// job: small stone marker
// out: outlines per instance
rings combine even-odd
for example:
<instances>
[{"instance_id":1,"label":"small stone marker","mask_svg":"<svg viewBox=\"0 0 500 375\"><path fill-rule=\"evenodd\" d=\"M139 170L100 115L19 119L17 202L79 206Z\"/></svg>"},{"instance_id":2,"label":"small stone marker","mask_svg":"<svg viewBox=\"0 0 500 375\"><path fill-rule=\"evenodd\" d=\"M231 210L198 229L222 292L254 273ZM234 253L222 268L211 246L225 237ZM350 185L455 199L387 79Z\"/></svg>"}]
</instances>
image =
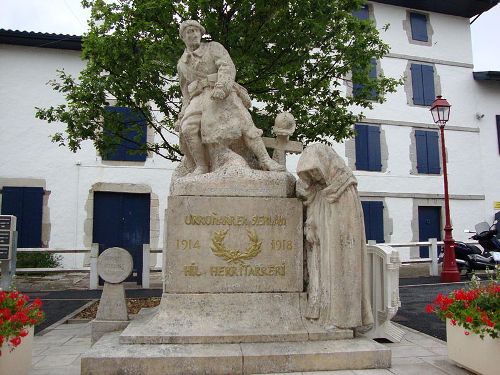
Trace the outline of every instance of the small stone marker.
<instances>
[{"instance_id":1,"label":"small stone marker","mask_svg":"<svg viewBox=\"0 0 500 375\"><path fill-rule=\"evenodd\" d=\"M122 282L131 275L133 267L133 260L131 254L124 249L117 247L109 248L99 255L97 263L97 270L100 277L106 282L113 284L117 284Z\"/></svg>"},{"instance_id":2,"label":"small stone marker","mask_svg":"<svg viewBox=\"0 0 500 375\"><path fill-rule=\"evenodd\" d=\"M97 270L99 275L105 282L96 317L96 320L103 321L128 321L128 316L125 298L124 288L122 282L130 276L133 268L133 260L131 254L124 249L117 247L112 247L100 254L97 261Z\"/></svg>"}]
</instances>

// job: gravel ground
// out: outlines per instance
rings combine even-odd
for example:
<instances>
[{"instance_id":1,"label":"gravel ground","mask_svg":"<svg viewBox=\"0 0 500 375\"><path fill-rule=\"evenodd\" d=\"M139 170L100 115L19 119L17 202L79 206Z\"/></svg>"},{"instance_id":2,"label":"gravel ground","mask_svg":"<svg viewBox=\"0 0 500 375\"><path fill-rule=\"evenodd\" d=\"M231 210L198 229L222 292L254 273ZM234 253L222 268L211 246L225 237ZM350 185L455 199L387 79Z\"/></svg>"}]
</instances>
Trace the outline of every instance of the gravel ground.
<instances>
[{"instance_id":1,"label":"gravel ground","mask_svg":"<svg viewBox=\"0 0 500 375\"><path fill-rule=\"evenodd\" d=\"M161 297L152 297L148 298L128 298L126 299L128 314L136 314L143 308L149 308L154 307L159 305ZM93 304L82 311L73 318L76 319L86 319L93 320L96 316L99 304L99 300Z\"/></svg>"}]
</instances>

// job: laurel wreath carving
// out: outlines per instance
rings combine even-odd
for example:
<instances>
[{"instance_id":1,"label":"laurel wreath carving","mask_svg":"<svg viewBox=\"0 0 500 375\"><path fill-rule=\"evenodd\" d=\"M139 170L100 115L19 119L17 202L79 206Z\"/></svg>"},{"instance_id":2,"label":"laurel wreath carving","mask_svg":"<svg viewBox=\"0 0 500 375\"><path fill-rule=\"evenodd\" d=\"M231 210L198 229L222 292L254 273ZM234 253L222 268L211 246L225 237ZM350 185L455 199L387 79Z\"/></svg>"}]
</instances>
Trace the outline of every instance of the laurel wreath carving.
<instances>
[{"instance_id":1,"label":"laurel wreath carving","mask_svg":"<svg viewBox=\"0 0 500 375\"><path fill-rule=\"evenodd\" d=\"M249 239L249 244L244 252L234 249L229 249L225 246L224 241L229 229L226 230L216 231L212 238L212 244L211 249L214 254L215 255L224 259L229 263L242 263L255 257L261 252L262 243L259 239L256 231L247 230L247 234Z\"/></svg>"}]
</instances>

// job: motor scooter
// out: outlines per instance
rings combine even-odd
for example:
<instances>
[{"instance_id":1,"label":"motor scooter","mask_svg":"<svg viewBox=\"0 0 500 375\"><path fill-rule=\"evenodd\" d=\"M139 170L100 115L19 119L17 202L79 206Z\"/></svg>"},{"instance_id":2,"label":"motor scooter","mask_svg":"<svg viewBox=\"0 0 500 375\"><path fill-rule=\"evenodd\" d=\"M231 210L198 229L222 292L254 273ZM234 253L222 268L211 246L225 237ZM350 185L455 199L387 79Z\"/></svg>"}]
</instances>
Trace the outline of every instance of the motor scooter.
<instances>
[{"instance_id":1,"label":"motor scooter","mask_svg":"<svg viewBox=\"0 0 500 375\"><path fill-rule=\"evenodd\" d=\"M485 222L480 222L475 227L475 231L465 230L466 233L474 233L474 235L470 238L477 241L483 249L482 251L478 246L471 244L467 244L460 241L455 241L455 246L454 246L456 262L460 272L464 272L468 274L475 270L481 270L492 269L498 264L500 264L500 242L496 237L497 230L495 229L496 222L491 226ZM439 262L443 262L444 254L442 251L439 255Z\"/></svg>"}]
</instances>

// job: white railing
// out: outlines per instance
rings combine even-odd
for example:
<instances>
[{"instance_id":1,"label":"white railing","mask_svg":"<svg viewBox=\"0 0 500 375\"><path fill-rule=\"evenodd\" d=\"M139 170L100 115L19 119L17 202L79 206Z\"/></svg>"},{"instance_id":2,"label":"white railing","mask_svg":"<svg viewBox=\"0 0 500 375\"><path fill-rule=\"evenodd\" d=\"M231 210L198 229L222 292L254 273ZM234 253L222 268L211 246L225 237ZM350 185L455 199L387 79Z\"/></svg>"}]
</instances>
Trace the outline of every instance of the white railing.
<instances>
[{"instance_id":1,"label":"white railing","mask_svg":"<svg viewBox=\"0 0 500 375\"><path fill-rule=\"evenodd\" d=\"M438 265L438 245L442 245L445 243L434 238L432 238L425 242L396 243L385 243L383 244L393 248L412 247L429 246L429 258L411 258L407 260L402 261L403 264L412 263L430 263L430 272L429 270L431 276L439 276ZM375 243L369 240L369 244L375 244Z\"/></svg>"},{"instance_id":2,"label":"white railing","mask_svg":"<svg viewBox=\"0 0 500 375\"><path fill-rule=\"evenodd\" d=\"M368 269L371 291L371 304L374 321L373 328L364 335L371 338L384 338L394 342L400 342L405 332L390 322L396 314L401 305L399 295L399 269L401 264L399 254L397 250L386 244L380 244L376 245L371 243L367 246L368 262Z\"/></svg>"},{"instance_id":3,"label":"white railing","mask_svg":"<svg viewBox=\"0 0 500 375\"><path fill-rule=\"evenodd\" d=\"M72 268L64 268L60 267L52 268L17 268L15 272L24 273L52 273L89 272L90 276L89 289L98 289L97 261L98 253L98 244L93 244L90 249L68 249L46 248L18 248L16 253L38 253L42 252L54 254L90 254L90 263L89 267ZM430 239L426 242L390 243L381 243L378 245L385 245L394 248L407 248L423 246L429 246L429 258L413 258L401 261L403 264L420 263L430 263L430 276L439 276L438 265L438 246L445 244L435 239ZM149 244L143 244L143 258L142 281L143 288L150 288L150 273L161 271L161 269L155 268L151 268L150 263L151 254L158 254L162 253L162 249L151 249ZM375 245L375 241L369 241L368 245ZM477 244L477 242L466 242L469 244Z\"/></svg>"},{"instance_id":4,"label":"white railing","mask_svg":"<svg viewBox=\"0 0 500 375\"><path fill-rule=\"evenodd\" d=\"M62 254L89 254L90 258L89 267L71 268L56 267L50 268L16 268L14 272L23 273L61 273L84 272L89 272L89 289L98 289L97 259L99 254L99 245L94 243L90 249L68 249L46 248L17 248L17 253L39 253ZM162 271L155 268L151 269L150 264L150 255L154 253L162 253L162 249L150 249L150 244L143 244L143 257L142 284L143 288L150 288L150 271ZM2 273L2 279L4 276L6 273Z\"/></svg>"}]
</instances>

